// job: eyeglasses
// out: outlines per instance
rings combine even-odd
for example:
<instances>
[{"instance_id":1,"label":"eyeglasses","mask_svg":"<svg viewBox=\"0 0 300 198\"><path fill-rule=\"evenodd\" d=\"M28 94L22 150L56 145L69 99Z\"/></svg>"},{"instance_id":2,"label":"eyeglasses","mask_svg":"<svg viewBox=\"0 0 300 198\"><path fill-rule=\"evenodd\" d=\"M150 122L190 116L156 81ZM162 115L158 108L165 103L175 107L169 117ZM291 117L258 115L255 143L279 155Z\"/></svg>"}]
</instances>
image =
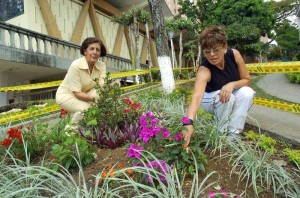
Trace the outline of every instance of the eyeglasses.
<instances>
[{"instance_id":1,"label":"eyeglasses","mask_svg":"<svg viewBox=\"0 0 300 198\"><path fill-rule=\"evenodd\" d=\"M223 47L217 47L215 48L202 50L204 51L202 52L206 55L210 55L212 51L214 54L215 54L220 52L222 48Z\"/></svg>"}]
</instances>

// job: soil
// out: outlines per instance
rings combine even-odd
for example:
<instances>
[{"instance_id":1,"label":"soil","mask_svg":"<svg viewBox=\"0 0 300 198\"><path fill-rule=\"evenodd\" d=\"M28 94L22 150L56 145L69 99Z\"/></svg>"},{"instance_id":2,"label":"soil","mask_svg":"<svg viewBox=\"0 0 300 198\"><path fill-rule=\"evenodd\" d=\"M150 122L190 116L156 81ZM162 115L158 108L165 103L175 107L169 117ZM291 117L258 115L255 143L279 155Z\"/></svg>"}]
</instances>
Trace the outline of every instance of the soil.
<instances>
[{"instance_id":1,"label":"soil","mask_svg":"<svg viewBox=\"0 0 300 198\"><path fill-rule=\"evenodd\" d=\"M255 196L252 188L244 189L246 182L241 180L237 185L239 175L236 173L230 174L232 169L231 165L229 163L228 159L224 158L219 158L218 153L214 154L206 152L208 153L205 153L208 160L208 164L206 166L206 172L201 172L200 177L204 178L207 174L213 171L217 171L217 174L213 174L208 180L208 184L214 181L218 181L218 186L222 189L226 189L226 191L231 192L235 194L240 195L246 190L246 195L241 196L244 198L247 197L252 198L256 197L263 198L270 198L274 197L273 193L269 190L265 190L258 195L260 196ZM129 159L126 155L126 149L122 147L111 150L112 149L108 149L99 148L97 151L97 159L92 163L84 167L84 174L87 182L91 187L95 185L95 176L108 166L120 163L125 166L131 166ZM185 189L187 196L192 182L191 178L187 178L184 185L187 187L183 188ZM246 124L245 126L245 130L251 130L258 131L254 126ZM282 155L274 155L274 159L279 159L287 161ZM72 170L73 174L76 180L77 174L77 170ZM217 190L211 187L210 191L216 192ZM291 164L288 164L286 168L293 166Z\"/></svg>"}]
</instances>

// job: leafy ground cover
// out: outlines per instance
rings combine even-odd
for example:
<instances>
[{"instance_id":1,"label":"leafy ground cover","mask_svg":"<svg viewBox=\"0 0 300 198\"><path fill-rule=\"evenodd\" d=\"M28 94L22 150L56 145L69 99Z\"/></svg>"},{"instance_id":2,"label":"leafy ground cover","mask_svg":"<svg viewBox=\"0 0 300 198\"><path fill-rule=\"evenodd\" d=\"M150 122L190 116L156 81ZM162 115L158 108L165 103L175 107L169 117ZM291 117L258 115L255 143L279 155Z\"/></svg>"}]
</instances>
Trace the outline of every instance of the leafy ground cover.
<instances>
[{"instance_id":1,"label":"leafy ground cover","mask_svg":"<svg viewBox=\"0 0 300 198\"><path fill-rule=\"evenodd\" d=\"M65 128L70 119L69 115L58 119L51 124L34 121L30 126L15 127L9 132L5 131L1 134L0 191L0 197L106 197L227 197L296 197L299 193L299 167L297 161L297 154L293 157L282 151L286 148L295 151L299 148L268 138L257 133L250 133L240 138L217 133L211 115L199 110L195 124L196 132L188 150L181 147L182 141L180 134L183 128L180 121L185 113L190 94L187 86L180 86L172 94L166 95L155 89L145 92L118 99L119 90L112 88L103 89L101 93L102 98L110 95L115 98L106 98L104 102L88 110L85 119L80 125L79 131L75 128ZM259 131L247 124L245 131ZM97 106L105 104L109 106Z\"/></svg>"}]
</instances>

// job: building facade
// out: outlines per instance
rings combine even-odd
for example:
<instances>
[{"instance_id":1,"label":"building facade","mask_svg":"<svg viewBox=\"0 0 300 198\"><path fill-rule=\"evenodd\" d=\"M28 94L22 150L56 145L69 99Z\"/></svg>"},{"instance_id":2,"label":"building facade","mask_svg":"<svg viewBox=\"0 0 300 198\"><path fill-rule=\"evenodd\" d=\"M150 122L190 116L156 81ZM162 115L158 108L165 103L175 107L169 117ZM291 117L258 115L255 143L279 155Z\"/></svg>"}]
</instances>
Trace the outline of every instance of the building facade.
<instances>
[{"instance_id":1,"label":"building facade","mask_svg":"<svg viewBox=\"0 0 300 198\"><path fill-rule=\"evenodd\" d=\"M110 71L118 71L126 69L131 69L130 60L131 54L128 28L112 21L112 17L129 10L133 7L141 7L146 10L149 10L147 0L30 0L1 0L4 1L18 1L18 3L23 3L23 13L15 17L0 23L0 87L12 86L63 79L68 68L72 61L80 56L79 51L79 47L82 41L87 37L99 37L106 47L108 54L103 60ZM10 102L23 102L25 96L32 95L32 91L25 92L16 92L0 93L0 105L4 105ZM139 40L140 46L139 51L141 63L144 66L147 62L147 47L145 27L140 23L140 31ZM153 66L157 66L154 37L150 38L150 53ZM174 7L170 10L167 1L162 1L164 13L166 17L174 16Z\"/></svg>"}]
</instances>

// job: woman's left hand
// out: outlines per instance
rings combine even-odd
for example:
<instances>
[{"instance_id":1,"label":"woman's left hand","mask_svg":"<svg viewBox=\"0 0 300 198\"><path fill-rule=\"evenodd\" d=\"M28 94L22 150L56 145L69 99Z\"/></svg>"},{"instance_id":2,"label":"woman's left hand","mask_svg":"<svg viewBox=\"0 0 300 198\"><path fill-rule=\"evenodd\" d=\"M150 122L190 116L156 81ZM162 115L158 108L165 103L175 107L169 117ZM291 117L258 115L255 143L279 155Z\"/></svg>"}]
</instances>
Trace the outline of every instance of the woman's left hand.
<instances>
[{"instance_id":1,"label":"woman's left hand","mask_svg":"<svg viewBox=\"0 0 300 198\"><path fill-rule=\"evenodd\" d=\"M230 99L232 93L234 89L234 87L233 83L229 83L225 85L224 85L220 91L218 95L220 96L220 101L223 103L227 103Z\"/></svg>"}]
</instances>

